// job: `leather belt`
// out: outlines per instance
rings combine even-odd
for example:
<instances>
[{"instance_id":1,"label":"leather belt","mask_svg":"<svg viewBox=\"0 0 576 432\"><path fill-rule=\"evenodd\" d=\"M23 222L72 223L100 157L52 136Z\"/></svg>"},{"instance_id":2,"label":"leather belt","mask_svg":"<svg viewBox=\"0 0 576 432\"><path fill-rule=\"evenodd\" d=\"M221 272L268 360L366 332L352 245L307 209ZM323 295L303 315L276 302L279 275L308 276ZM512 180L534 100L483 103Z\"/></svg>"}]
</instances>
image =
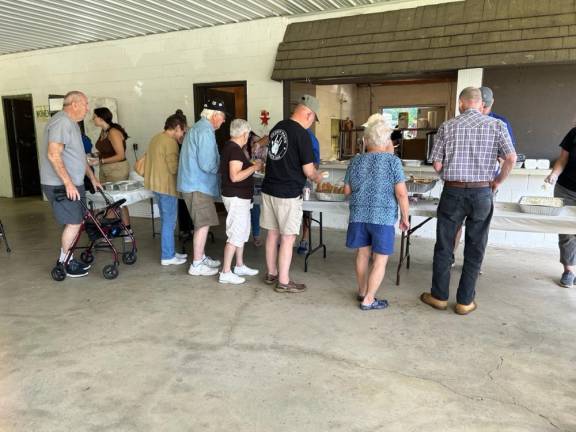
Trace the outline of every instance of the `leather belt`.
<instances>
[{"instance_id":1,"label":"leather belt","mask_svg":"<svg viewBox=\"0 0 576 432\"><path fill-rule=\"evenodd\" d=\"M479 188L490 187L490 182L485 181L483 182L466 182L450 181L446 181L445 180L444 185L448 187L463 188Z\"/></svg>"}]
</instances>

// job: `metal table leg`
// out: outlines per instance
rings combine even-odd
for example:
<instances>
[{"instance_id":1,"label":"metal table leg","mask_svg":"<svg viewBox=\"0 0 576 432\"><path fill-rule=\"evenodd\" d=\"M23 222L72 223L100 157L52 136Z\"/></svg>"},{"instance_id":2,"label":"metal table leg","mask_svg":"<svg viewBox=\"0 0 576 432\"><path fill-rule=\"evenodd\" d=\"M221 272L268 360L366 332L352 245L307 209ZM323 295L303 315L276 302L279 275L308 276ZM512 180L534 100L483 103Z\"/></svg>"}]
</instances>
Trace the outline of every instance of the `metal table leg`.
<instances>
[{"instance_id":1,"label":"metal table leg","mask_svg":"<svg viewBox=\"0 0 576 432\"><path fill-rule=\"evenodd\" d=\"M401 268L406 260L406 268L409 269L410 267L410 253L411 235L428 222L434 218L430 217L419 224L409 230L401 235L401 244L400 257L399 262L397 268L396 281L396 285L400 285L400 276ZM411 216L409 216L409 221L411 225Z\"/></svg>"},{"instance_id":2,"label":"metal table leg","mask_svg":"<svg viewBox=\"0 0 576 432\"><path fill-rule=\"evenodd\" d=\"M154 213L154 203L153 198L150 198L151 219L152 229L152 237L155 238L156 234L155 228Z\"/></svg>"},{"instance_id":3,"label":"metal table leg","mask_svg":"<svg viewBox=\"0 0 576 432\"><path fill-rule=\"evenodd\" d=\"M11 252L11 248L10 247L7 239L5 229L0 219L0 238L3 238L5 243L6 248L6 252L9 253Z\"/></svg>"},{"instance_id":4,"label":"metal table leg","mask_svg":"<svg viewBox=\"0 0 576 432\"><path fill-rule=\"evenodd\" d=\"M310 223L308 235L309 250L305 257L305 262L304 271L307 272L308 270L308 260L311 255L320 249L324 250L323 251L323 258L325 259L327 255L327 251L326 246L323 242L323 213L319 211L319 219L314 219L311 214L310 219ZM319 227L319 243L316 247L312 248L312 222L318 223Z\"/></svg>"}]
</instances>

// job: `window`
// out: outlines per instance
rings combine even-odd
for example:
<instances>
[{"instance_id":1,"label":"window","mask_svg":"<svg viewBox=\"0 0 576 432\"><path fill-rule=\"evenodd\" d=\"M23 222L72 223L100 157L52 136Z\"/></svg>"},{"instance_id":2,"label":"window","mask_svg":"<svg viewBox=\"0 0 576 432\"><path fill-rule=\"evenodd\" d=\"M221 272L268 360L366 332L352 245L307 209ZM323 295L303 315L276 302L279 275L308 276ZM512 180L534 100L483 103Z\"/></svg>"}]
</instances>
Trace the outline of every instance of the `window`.
<instances>
[{"instance_id":1,"label":"window","mask_svg":"<svg viewBox=\"0 0 576 432\"><path fill-rule=\"evenodd\" d=\"M407 129L433 129L437 128L439 124L445 120L446 110L446 106L406 106L402 107L381 107L380 110L383 115L391 117L392 127L399 127ZM404 130L403 135L404 139L411 139L418 138L425 135L425 131L411 130ZM399 113L407 113L407 122L403 125L399 123L399 118L403 115Z\"/></svg>"}]
</instances>

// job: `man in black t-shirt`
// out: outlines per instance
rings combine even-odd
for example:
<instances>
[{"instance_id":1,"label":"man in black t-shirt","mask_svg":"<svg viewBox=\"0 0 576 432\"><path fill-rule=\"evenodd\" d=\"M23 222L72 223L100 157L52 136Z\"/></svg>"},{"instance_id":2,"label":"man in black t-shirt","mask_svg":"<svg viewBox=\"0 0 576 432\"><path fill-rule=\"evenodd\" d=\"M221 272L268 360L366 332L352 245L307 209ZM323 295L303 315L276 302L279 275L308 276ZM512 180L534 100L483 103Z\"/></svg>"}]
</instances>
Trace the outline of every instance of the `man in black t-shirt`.
<instances>
[{"instance_id":1,"label":"man in black t-shirt","mask_svg":"<svg viewBox=\"0 0 576 432\"><path fill-rule=\"evenodd\" d=\"M560 144L561 150L559 158L556 161L550 174L545 180L545 182L555 186L553 196L564 199L564 205L574 205L576 202L576 126L569 131ZM564 271L560 279L559 284L564 287L569 288L573 287L576 281L576 235L570 234L559 234L560 261L564 267Z\"/></svg>"},{"instance_id":2,"label":"man in black t-shirt","mask_svg":"<svg viewBox=\"0 0 576 432\"><path fill-rule=\"evenodd\" d=\"M261 227L268 230L266 242L266 251L267 273L264 281L269 284L276 283L275 292L303 292L307 287L303 284L298 284L290 280L289 273L294 241L299 233L302 219L302 191L307 178L315 182L321 182L322 176L314 166L314 158L311 139L307 131L317 118L319 107L317 99L309 95L302 95L290 119L278 122L270 132L265 177L262 186L262 210L260 222ZM277 246L280 238L280 250Z\"/></svg>"}]
</instances>

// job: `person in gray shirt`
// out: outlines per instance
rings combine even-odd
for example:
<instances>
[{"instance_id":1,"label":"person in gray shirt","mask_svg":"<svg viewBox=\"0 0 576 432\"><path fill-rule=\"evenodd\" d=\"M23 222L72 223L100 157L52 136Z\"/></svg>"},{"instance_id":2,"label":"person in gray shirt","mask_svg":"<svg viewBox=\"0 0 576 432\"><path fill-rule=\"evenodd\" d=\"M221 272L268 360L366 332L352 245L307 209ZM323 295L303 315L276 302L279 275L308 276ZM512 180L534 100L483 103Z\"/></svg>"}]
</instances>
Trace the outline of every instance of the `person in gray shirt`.
<instances>
[{"instance_id":1,"label":"person in gray shirt","mask_svg":"<svg viewBox=\"0 0 576 432\"><path fill-rule=\"evenodd\" d=\"M64 226L61 241L61 246L59 262L65 263L70 248L80 229L84 214L83 206L79 200L85 200L84 175L88 176L94 188L102 188L87 162L80 129L77 122L83 120L88 110L88 101L86 95L78 91L71 91L65 95L62 110L53 116L47 124L44 133L44 143L47 150L42 154L40 168L42 189L52 207L53 213L58 223ZM66 274L71 277L79 277L87 275L89 266L70 258L66 265Z\"/></svg>"}]
</instances>

